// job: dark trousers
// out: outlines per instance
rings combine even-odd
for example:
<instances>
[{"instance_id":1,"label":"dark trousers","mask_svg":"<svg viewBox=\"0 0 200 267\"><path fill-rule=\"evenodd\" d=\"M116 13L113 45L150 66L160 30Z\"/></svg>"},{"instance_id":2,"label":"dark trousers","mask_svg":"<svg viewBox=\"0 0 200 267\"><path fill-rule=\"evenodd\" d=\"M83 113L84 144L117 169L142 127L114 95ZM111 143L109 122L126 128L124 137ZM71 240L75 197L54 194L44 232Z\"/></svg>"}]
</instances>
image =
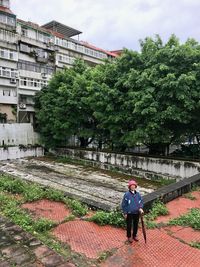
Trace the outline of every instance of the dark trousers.
<instances>
[{"instance_id":1,"label":"dark trousers","mask_svg":"<svg viewBox=\"0 0 200 267\"><path fill-rule=\"evenodd\" d=\"M135 237L136 237L138 231L139 215L140 214L127 214L126 225L127 223L127 237L130 238L131 236L131 231L133 227L133 232L132 236Z\"/></svg>"}]
</instances>

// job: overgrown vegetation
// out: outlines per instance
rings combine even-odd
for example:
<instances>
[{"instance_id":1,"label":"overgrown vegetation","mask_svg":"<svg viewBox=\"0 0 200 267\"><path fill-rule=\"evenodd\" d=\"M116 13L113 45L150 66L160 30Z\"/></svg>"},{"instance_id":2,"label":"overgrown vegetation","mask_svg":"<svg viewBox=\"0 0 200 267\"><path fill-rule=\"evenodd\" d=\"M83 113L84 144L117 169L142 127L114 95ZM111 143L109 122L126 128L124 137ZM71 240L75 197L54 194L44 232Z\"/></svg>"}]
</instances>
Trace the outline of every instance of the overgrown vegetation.
<instances>
[{"instance_id":1,"label":"overgrown vegetation","mask_svg":"<svg viewBox=\"0 0 200 267\"><path fill-rule=\"evenodd\" d=\"M19 194L23 197L22 198L19 203L28 202L29 202L37 200L44 198L55 201L60 201L66 204L72 211L74 215L78 216L82 216L86 214L87 212L87 206L83 204L76 200L70 199L64 196L64 193L58 190L57 190L50 188L45 187L34 183L32 183L15 178L12 177L7 175L2 175L0 181L0 191L2 191L14 194Z\"/></svg>"},{"instance_id":2,"label":"overgrown vegetation","mask_svg":"<svg viewBox=\"0 0 200 267\"><path fill-rule=\"evenodd\" d=\"M50 230L56 226L57 224L54 222L45 218L40 218L36 220L25 210L20 207L23 203L37 200L45 198L51 200L56 201L60 201L64 203L71 209L73 214L67 217L64 221L74 220L75 216L84 216L87 212L87 207L76 200L70 199L64 196L63 192L58 191L51 188L47 188L34 183L27 182L7 175L0 175L0 213L9 218L13 222L20 226L24 230L32 234L39 239L48 246L58 252L64 256L69 256L70 248L57 240L51 235Z\"/></svg>"},{"instance_id":3,"label":"overgrown vegetation","mask_svg":"<svg viewBox=\"0 0 200 267\"><path fill-rule=\"evenodd\" d=\"M0 191L0 201L1 203L0 210L5 216L9 218L15 223L20 226L26 231L33 233L44 233L48 231L53 227L55 226L55 223L49 220L42 218L35 220L24 210L20 208L21 201L16 200L15 198L9 195L4 194Z\"/></svg>"},{"instance_id":4,"label":"overgrown vegetation","mask_svg":"<svg viewBox=\"0 0 200 267\"><path fill-rule=\"evenodd\" d=\"M165 204L159 200L158 200L154 202L150 211L145 216L145 221L148 228L153 228L157 227L157 225L154 221L158 216L163 215L167 215L169 213L167 208Z\"/></svg>"},{"instance_id":5,"label":"overgrown vegetation","mask_svg":"<svg viewBox=\"0 0 200 267\"><path fill-rule=\"evenodd\" d=\"M71 209L73 214L65 218L63 222L74 220L76 216L85 216L88 210L87 206L80 203L79 201L65 197L63 193L54 189L41 186L37 184L28 182L6 175L1 175L0 180L0 212L25 230L29 232L53 249L65 256L70 258L70 248L57 240L52 236L50 231L58 224L48 219L42 218L36 220L25 210L21 208L22 204L28 201L33 201L45 198L55 201L60 201L66 204ZM117 210L110 212L100 211L96 211L92 217L87 219L88 221L92 221L100 225L110 225L125 228L126 226L125 220L122 214L119 210ZM200 230L200 209L196 208L197 209L191 209L189 213L181 216L170 221L168 225L177 225L190 226L196 230ZM153 228L158 227L154 220L161 215L167 215L168 211L165 205L159 200L154 202L149 213L144 216L147 228ZM99 256L99 261L105 260L108 256L112 255L112 251L106 251ZM196 248L200 248L199 242L192 242L190 245ZM198 190L199 188L194 187L193 190Z\"/></svg>"},{"instance_id":6,"label":"overgrown vegetation","mask_svg":"<svg viewBox=\"0 0 200 267\"><path fill-rule=\"evenodd\" d=\"M200 242L191 242L190 245L192 247L200 249Z\"/></svg>"},{"instance_id":7,"label":"overgrown vegetation","mask_svg":"<svg viewBox=\"0 0 200 267\"><path fill-rule=\"evenodd\" d=\"M169 225L176 225L189 226L195 229L196 230L200 230L200 209L198 208L192 208L189 213L180 216L180 217L173 219L169 221Z\"/></svg>"},{"instance_id":8,"label":"overgrown vegetation","mask_svg":"<svg viewBox=\"0 0 200 267\"><path fill-rule=\"evenodd\" d=\"M124 50L120 57L91 68L86 65L81 60L76 61L73 67L55 73L47 87L38 92L36 96L36 115L40 132L44 142L49 147L66 146L71 136L76 136L81 147L87 147L94 140L100 150L102 147L117 151L124 151L138 143L147 145L150 154L169 154L169 144L180 144L194 140L198 143L196 151L192 151L192 157L195 153L199 157L200 101L200 77L199 73L200 47L199 42L189 38L183 45L174 34L164 44L159 35L152 39L148 37L140 42L141 51Z\"/></svg>"},{"instance_id":9,"label":"overgrown vegetation","mask_svg":"<svg viewBox=\"0 0 200 267\"><path fill-rule=\"evenodd\" d=\"M191 200L196 200L196 197L192 195L192 192L187 192L189 193L183 194L183 197Z\"/></svg>"},{"instance_id":10,"label":"overgrown vegetation","mask_svg":"<svg viewBox=\"0 0 200 267\"><path fill-rule=\"evenodd\" d=\"M125 222L124 217L123 217L121 212L117 211L108 212L102 211L97 211L89 220L94 222L100 225L111 225L119 227L125 227Z\"/></svg>"}]
</instances>

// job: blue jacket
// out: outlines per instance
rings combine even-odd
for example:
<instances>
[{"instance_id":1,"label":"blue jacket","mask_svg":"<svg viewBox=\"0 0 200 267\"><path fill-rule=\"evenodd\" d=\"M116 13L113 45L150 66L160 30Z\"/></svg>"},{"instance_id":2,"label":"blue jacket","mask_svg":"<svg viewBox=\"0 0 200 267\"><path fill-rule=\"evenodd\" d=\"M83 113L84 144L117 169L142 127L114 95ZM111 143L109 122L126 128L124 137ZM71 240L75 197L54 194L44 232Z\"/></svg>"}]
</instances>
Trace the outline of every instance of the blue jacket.
<instances>
[{"instance_id":1,"label":"blue jacket","mask_svg":"<svg viewBox=\"0 0 200 267\"><path fill-rule=\"evenodd\" d=\"M132 191L127 191L124 195L121 206L122 210L124 214L138 214L140 208L143 208L143 201L141 196L139 192L135 191L135 193L130 192Z\"/></svg>"}]
</instances>

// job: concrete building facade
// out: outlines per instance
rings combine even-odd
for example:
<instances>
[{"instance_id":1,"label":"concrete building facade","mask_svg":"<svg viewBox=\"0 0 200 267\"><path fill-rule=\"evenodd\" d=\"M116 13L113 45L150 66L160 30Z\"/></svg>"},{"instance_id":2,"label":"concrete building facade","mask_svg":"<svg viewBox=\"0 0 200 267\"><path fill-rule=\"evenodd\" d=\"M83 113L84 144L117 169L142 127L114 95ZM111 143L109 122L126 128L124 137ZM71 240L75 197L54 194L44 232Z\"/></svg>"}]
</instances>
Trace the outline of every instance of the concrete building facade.
<instances>
[{"instance_id":1,"label":"concrete building facade","mask_svg":"<svg viewBox=\"0 0 200 267\"><path fill-rule=\"evenodd\" d=\"M52 21L42 26L28 21L28 22L19 19L14 15L10 9L10 0L0 0L0 123L12 123L16 122L23 123L34 122L34 96L36 92L46 85L54 72L71 66L76 58L82 59L91 66L102 63L102 59L113 58L117 54L97 48L87 43L74 39L82 33L77 30L62 24L56 21Z\"/></svg>"}]
</instances>

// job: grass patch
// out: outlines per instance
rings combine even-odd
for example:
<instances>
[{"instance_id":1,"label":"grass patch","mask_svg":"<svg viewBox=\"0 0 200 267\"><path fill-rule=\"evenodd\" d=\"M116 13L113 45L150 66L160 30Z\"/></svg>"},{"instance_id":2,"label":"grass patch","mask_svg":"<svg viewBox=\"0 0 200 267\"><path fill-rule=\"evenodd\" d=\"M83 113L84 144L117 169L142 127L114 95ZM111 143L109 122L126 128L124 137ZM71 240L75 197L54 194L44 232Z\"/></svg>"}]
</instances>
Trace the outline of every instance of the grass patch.
<instances>
[{"instance_id":1,"label":"grass patch","mask_svg":"<svg viewBox=\"0 0 200 267\"><path fill-rule=\"evenodd\" d=\"M145 218L150 221L156 220L155 219L159 216L164 215L168 215L168 213L169 213L167 208L165 204L159 200L154 202L151 209L149 213L145 215Z\"/></svg>"},{"instance_id":2,"label":"grass patch","mask_svg":"<svg viewBox=\"0 0 200 267\"><path fill-rule=\"evenodd\" d=\"M168 224L170 225L174 225L187 226L191 227L196 230L200 230L200 209L198 208L192 208L189 213L183 215L177 218L170 220Z\"/></svg>"},{"instance_id":3,"label":"grass patch","mask_svg":"<svg viewBox=\"0 0 200 267\"><path fill-rule=\"evenodd\" d=\"M77 216L81 216L79 217L86 215L88 211L88 207L85 205L74 199L66 199L65 202L72 210L73 215Z\"/></svg>"},{"instance_id":4,"label":"grass patch","mask_svg":"<svg viewBox=\"0 0 200 267\"><path fill-rule=\"evenodd\" d=\"M27 202L33 201L45 198L55 201L60 201L67 205L72 210L73 214L65 218L65 222L75 219L75 215L78 216L84 216L87 212L87 206L80 203L79 201L70 199L64 196L64 193L54 189L41 186L35 183L24 181L13 177L8 175L0 175L0 213L4 216L8 218L14 223L19 226L25 231L30 233L41 241L49 247L67 258L71 258L71 250L69 246L60 242L53 235L52 237L51 231L57 224L54 222L45 218L41 218L35 220L28 211L21 208L21 204ZM16 198L16 195L20 195L20 198Z\"/></svg>"},{"instance_id":5,"label":"grass patch","mask_svg":"<svg viewBox=\"0 0 200 267\"><path fill-rule=\"evenodd\" d=\"M183 197L191 200L196 200L196 197L192 195L192 192L188 192L188 193L182 195Z\"/></svg>"},{"instance_id":6,"label":"grass patch","mask_svg":"<svg viewBox=\"0 0 200 267\"><path fill-rule=\"evenodd\" d=\"M192 247L200 249L200 242L191 242L190 245Z\"/></svg>"},{"instance_id":7,"label":"grass patch","mask_svg":"<svg viewBox=\"0 0 200 267\"><path fill-rule=\"evenodd\" d=\"M113 255L116 249L112 249L109 251L105 251L101 253L100 254L98 258L99 263L100 262L104 261L109 257Z\"/></svg>"},{"instance_id":8,"label":"grass patch","mask_svg":"<svg viewBox=\"0 0 200 267\"><path fill-rule=\"evenodd\" d=\"M112 225L118 227L125 227L125 221L123 216L121 212L117 211L106 212L104 211L97 211L92 217L87 220L92 221L100 225Z\"/></svg>"},{"instance_id":9,"label":"grass patch","mask_svg":"<svg viewBox=\"0 0 200 267\"><path fill-rule=\"evenodd\" d=\"M155 181L161 186L165 186L176 182L176 179L171 179L173 178L170 179L160 178Z\"/></svg>"},{"instance_id":10,"label":"grass patch","mask_svg":"<svg viewBox=\"0 0 200 267\"><path fill-rule=\"evenodd\" d=\"M153 221L159 216L164 215L168 215L168 210L165 204L159 200L158 200L154 202L150 211L145 216L144 214L145 223L148 229L153 229L157 227L157 223Z\"/></svg>"},{"instance_id":11,"label":"grass patch","mask_svg":"<svg viewBox=\"0 0 200 267\"><path fill-rule=\"evenodd\" d=\"M42 199L48 199L54 201L59 201L64 203L71 209L73 214L76 216L82 216L86 215L88 210L87 206L82 204L78 200L70 199L64 196L64 193L58 190L50 188L45 187L35 183L25 181L6 175L0 175L0 191L2 191L6 193L17 194L21 194L19 195L23 197L22 198L20 202L30 202Z\"/></svg>"}]
</instances>

